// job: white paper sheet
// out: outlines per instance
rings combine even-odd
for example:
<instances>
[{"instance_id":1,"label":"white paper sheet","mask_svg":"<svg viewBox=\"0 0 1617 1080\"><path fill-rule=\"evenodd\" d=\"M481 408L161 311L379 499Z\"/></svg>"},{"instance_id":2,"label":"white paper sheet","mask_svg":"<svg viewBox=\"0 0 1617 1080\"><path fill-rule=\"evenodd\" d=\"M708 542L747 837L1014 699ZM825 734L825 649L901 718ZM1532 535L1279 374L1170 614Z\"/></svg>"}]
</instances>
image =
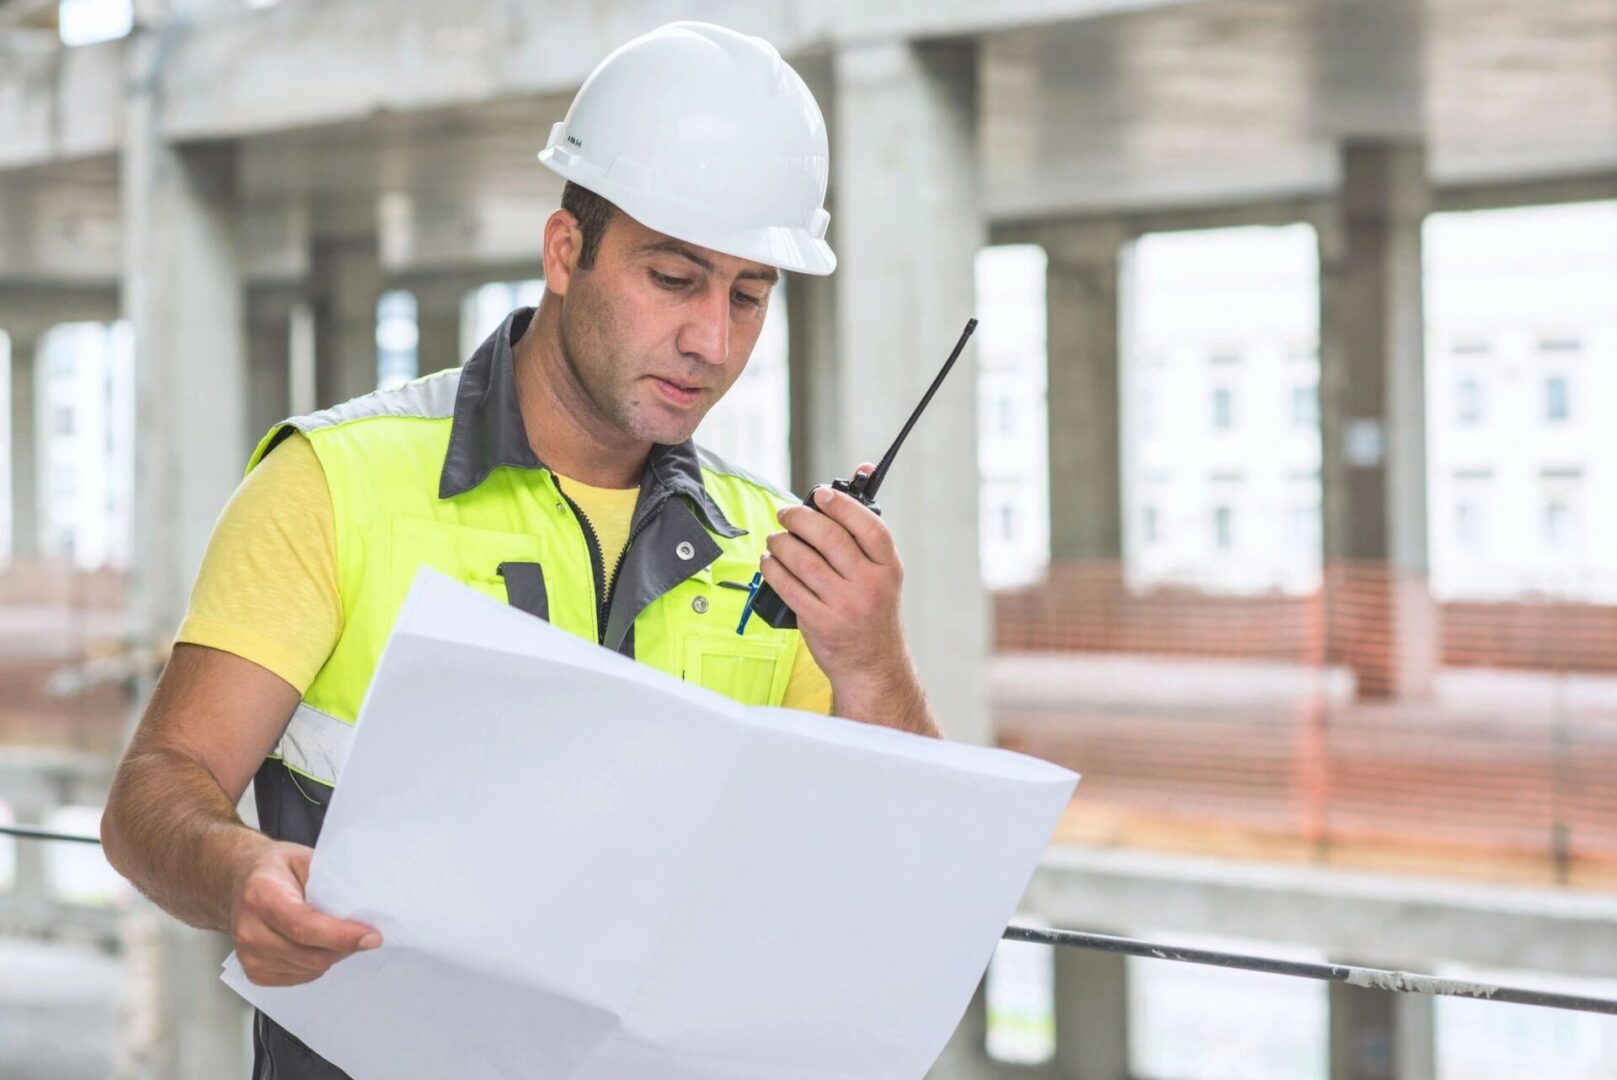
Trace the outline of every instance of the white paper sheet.
<instances>
[{"instance_id":1,"label":"white paper sheet","mask_svg":"<svg viewBox=\"0 0 1617 1080\"><path fill-rule=\"evenodd\" d=\"M378 927L384 947L343 960L316 982L286 989L252 985L232 954L223 981L355 1078L554 1078L558 1080L920 1080L950 1038L1077 782L1076 774L1037 759L788 710L748 708L582 641L428 570L421 572L395 626L360 716L359 729L323 826L306 892L317 908Z\"/></svg>"}]
</instances>

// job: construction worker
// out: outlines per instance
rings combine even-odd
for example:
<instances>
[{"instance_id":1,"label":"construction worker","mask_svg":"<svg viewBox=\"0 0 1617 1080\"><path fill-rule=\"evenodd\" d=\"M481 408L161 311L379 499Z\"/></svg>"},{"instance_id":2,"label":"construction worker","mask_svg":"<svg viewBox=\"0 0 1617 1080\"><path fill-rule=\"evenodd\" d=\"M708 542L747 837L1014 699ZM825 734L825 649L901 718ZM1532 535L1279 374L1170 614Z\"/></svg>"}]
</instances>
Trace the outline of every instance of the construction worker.
<instances>
[{"instance_id":1,"label":"construction worker","mask_svg":"<svg viewBox=\"0 0 1617 1080\"><path fill-rule=\"evenodd\" d=\"M829 150L821 112L803 81L768 43L708 24L672 23L616 49L589 77L538 157L568 182L541 240L546 291L537 309L516 309L462 366L280 424L264 438L215 529L172 655L117 774L101 830L109 860L147 895L184 922L230 934L247 977L266 986L308 982L351 953L384 944L374 928L314 910L303 898L311 855L382 646L417 569L425 565L643 662L750 704L785 705L937 736L899 627L900 561L883 520L844 494L821 490L820 514L691 443L698 422L744 370L781 270L828 275L836 260L825 240ZM256 1077L341 1077L342 1073L260 1013L254 1027ZM800 631L774 629L757 619L736 635L746 584L757 569L798 615ZM261 832L244 826L235 809L252 779Z\"/></svg>"}]
</instances>

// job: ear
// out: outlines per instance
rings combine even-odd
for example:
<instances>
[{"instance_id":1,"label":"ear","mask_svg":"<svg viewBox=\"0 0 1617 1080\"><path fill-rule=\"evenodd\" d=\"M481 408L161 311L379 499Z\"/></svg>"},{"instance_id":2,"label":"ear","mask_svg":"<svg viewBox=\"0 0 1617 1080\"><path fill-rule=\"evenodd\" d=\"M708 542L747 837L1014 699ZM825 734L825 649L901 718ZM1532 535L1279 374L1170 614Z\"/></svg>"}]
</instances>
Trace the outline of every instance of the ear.
<instances>
[{"instance_id":1,"label":"ear","mask_svg":"<svg viewBox=\"0 0 1617 1080\"><path fill-rule=\"evenodd\" d=\"M565 209L558 209L548 218L545 226L542 251L545 286L548 291L565 297L569 287L571 276L576 272L578 259L582 250L583 236L575 216Z\"/></svg>"}]
</instances>

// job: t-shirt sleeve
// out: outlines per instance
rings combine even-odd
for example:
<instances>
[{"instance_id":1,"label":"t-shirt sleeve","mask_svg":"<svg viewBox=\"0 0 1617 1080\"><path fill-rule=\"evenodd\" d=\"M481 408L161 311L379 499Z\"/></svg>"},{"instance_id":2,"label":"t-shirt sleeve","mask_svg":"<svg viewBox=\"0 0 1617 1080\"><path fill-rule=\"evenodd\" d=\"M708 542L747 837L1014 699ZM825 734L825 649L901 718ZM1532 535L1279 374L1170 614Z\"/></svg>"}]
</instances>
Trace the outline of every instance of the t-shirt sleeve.
<instances>
[{"instance_id":1,"label":"t-shirt sleeve","mask_svg":"<svg viewBox=\"0 0 1617 1080\"><path fill-rule=\"evenodd\" d=\"M832 707L832 688L826 675L816 662L807 646L804 642L798 648L782 702L782 707L829 715Z\"/></svg>"},{"instance_id":2,"label":"t-shirt sleeve","mask_svg":"<svg viewBox=\"0 0 1617 1080\"><path fill-rule=\"evenodd\" d=\"M297 433L281 442L241 483L215 525L176 641L224 650L260 665L304 693L330 655L342 631L342 607L337 577L334 512L323 468L306 436Z\"/></svg>"}]
</instances>

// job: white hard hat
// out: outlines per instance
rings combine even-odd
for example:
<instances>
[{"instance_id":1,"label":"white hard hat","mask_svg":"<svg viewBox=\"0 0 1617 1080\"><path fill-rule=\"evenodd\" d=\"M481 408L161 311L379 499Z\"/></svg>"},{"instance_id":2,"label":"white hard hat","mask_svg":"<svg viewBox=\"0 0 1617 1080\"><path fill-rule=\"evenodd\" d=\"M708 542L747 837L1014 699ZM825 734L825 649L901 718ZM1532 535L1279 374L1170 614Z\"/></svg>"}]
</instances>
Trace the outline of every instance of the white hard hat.
<instances>
[{"instance_id":1,"label":"white hard hat","mask_svg":"<svg viewBox=\"0 0 1617 1080\"><path fill-rule=\"evenodd\" d=\"M539 161L558 174L606 199L649 228L702 247L792 271L823 276L835 269L836 257L824 239L830 216L823 206L829 172L829 147L823 116L809 88L769 42L710 24L686 21L670 23L622 45L600 62L578 91L564 120L554 125Z\"/></svg>"}]
</instances>

